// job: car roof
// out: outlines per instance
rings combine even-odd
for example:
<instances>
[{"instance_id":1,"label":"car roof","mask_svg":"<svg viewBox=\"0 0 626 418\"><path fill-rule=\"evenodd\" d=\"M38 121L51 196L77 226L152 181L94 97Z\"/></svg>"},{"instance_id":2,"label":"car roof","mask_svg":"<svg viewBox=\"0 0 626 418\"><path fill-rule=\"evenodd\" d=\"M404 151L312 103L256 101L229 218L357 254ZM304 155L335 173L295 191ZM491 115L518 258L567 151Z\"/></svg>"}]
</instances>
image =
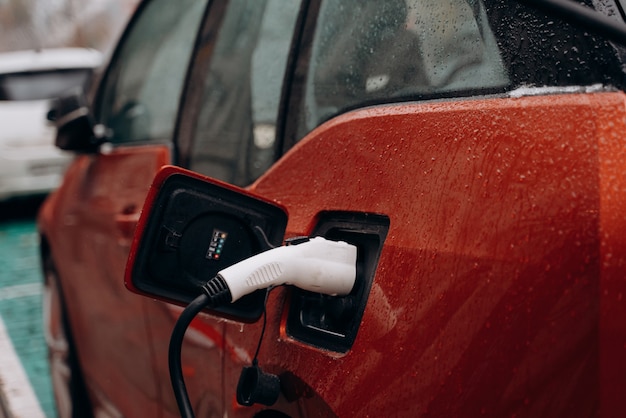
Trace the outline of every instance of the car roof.
<instances>
[{"instance_id":1,"label":"car roof","mask_svg":"<svg viewBox=\"0 0 626 418\"><path fill-rule=\"evenodd\" d=\"M31 71L40 71L64 69L91 68L97 68L103 61L102 55L98 50L87 48L50 48L52 49L28 50L6 52L0 53L0 74L17 73Z\"/></svg>"}]
</instances>

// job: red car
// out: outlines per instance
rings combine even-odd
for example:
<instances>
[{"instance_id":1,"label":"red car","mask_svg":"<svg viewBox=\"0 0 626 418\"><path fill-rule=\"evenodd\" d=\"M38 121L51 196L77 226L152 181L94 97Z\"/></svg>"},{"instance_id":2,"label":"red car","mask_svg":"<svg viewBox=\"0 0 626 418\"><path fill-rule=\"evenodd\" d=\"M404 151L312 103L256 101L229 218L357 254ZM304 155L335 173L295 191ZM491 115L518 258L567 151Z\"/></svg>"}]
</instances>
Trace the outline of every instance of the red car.
<instances>
[{"instance_id":1,"label":"red car","mask_svg":"<svg viewBox=\"0 0 626 418\"><path fill-rule=\"evenodd\" d=\"M39 217L46 282L46 309L52 374L60 417L171 417L179 414L169 378L168 347L171 333L182 307L129 292L123 280L137 221L154 176L164 164L180 166L246 191L243 195L280 208L286 214L284 238L319 235L359 245L361 293L340 299L288 287L276 288L265 301L237 305L227 312L202 313L191 323L182 348L182 371L193 409L198 416L232 417L393 416L526 416L608 417L626 415L626 115L622 1L590 1L569 11L542 10L513 0L279 1L212 0L145 0L138 8L95 91L84 100L74 96L58 104L58 146L78 152L60 188L46 200ZM243 406L236 401L238 376L255 357L263 370L280 378L281 389L275 404Z\"/></svg>"}]
</instances>

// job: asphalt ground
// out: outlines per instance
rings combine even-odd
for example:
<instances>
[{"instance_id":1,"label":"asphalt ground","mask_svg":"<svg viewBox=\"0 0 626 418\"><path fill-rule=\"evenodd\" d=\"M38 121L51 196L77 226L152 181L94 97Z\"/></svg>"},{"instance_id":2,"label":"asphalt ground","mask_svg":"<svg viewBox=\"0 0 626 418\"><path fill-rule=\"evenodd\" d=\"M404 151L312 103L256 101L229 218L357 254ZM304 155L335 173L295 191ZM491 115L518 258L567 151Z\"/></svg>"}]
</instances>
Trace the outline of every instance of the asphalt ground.
<instances>
[{"instance_id":1,"label":"asphalt ground","mask_svg":"<svg viewBox=\"0 0 626 418\"><path fill-rule=\"evenodd\" d=\"M0 418L52 418L56 417L47 358L47 351L43 329L42 304L42 276L38 251L39 242L35 221L36 212L42 200L38 198L0 203Z\"/></svg>"}]
</instances>

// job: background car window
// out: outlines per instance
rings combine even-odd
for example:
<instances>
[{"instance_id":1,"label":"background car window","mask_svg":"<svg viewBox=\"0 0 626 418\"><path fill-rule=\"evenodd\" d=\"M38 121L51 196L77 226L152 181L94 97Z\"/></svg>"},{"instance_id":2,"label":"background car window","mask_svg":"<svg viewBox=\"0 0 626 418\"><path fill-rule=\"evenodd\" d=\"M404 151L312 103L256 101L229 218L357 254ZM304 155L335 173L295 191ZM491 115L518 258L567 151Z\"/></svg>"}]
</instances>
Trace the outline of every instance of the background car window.
<instances>
[{"instance_id":1,"label":"background car window","mask_svg":"<svg viewBox=\"0 0 626 418\"><path fill-rule=\"evenodd\" d=\"M86 86L92 72L92 69L76 69L74 70L63 70L53 71L31 72L1 75L0 78L0 100L12 100L16 101L41 100L53 99L61 95L69 89L78 86Z\"/></svg>"},{"instance_id":2,"label":"background car window","mask_svg":"<svg viewBox=\"0 0 626 418\"><path fill-rule=\"evenodd\" d=\"M488 25L484 7L480 1L454 0L393 0L384 2L352 0L343 2L327 1L322 2L317 20L306 79L304 98L305 102L298 131L299 138L332 116L348 109L401 96L435 95L448 92L504 87L510 83L498 49L495 38Z\"/></svg>"},{"instance_id":3,"label":"background car window","mask_svg":"<svg viewBox=\"0 0 626 418\"><path fill-rule=\"evenodd\" d=\"M155 0L148 3L115 57L102 89L102 97L97 107L97 119L111 130L111 143L125 143L135 141L171 141L173 133L182 86L197 33L207 1L183 0L172 2L168 0Z\"/></svg>"},{"instance_id":4,"label":"background car window","mask_svg":"<svg viewBox=\"0 0 626 418\"><path fill-rule=\"evenodd\" d=\"M282 88L292 36L300 6L298 2L286 2L279 0L255 1L237 0L230 1L221 25L202 85L202 97L195 125L188 165L191 169L240 186L248 185L264 172L276 159L276 124Z\"/></svg>"}]
</instances>

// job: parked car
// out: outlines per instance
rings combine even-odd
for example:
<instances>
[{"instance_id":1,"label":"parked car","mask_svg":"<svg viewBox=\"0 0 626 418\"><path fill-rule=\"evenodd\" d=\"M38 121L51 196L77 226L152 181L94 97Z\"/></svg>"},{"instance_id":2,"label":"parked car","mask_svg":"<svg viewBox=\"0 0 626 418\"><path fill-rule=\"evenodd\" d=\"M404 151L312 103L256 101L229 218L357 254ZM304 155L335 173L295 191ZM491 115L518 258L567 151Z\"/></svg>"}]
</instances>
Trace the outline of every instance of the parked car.
<instances>
[{"instance_id":1,"label":"parked car","mask_svg":"<svg viewBox=\"0 0 626 418\"><path fill-rule=\"evenodd\" d=\"M85 88L102 59L99 51L82 48L58 48L49 49L6 52L0 53L0 145L0 202L15 197L47 194L60 184L64 171L72 158L72 153L62 151L54 146L55 128L47 119L51 100L74 88Z\"/></svg>"},{"instance_id":2,"label":"parked car","mask_svg":"<svg viewBox=\"0 0 626 418\"><path fill-rule=\"evenodd\" d=\"M168 346L174 323L184 308L127 291L123 276L138 219L154 176L165 164L183 167L281 207L287 215L285 238L320 235L358 245L363 294L338 305L335 299L287 287L275 288L258 311L241 305L228 313L201 314L191 324L182 349L183 374L195 414L214 417L412 416L624 416L626 385L626 181L626 125L624 47L567 18L511 0L334 1L146 0L139 6L110 61L97 90L59 124L58 144L77 153L59 189L45 201L38 218L46 289L46 320L52 375L60 417L173 417L179 413L169 381ZM281 394L274 405L241 406L235 399L240 371L255 358L264 371L281 377ZM600 20L623 24L620 1L589 1Z\"/></svg>"}]
</instances>

